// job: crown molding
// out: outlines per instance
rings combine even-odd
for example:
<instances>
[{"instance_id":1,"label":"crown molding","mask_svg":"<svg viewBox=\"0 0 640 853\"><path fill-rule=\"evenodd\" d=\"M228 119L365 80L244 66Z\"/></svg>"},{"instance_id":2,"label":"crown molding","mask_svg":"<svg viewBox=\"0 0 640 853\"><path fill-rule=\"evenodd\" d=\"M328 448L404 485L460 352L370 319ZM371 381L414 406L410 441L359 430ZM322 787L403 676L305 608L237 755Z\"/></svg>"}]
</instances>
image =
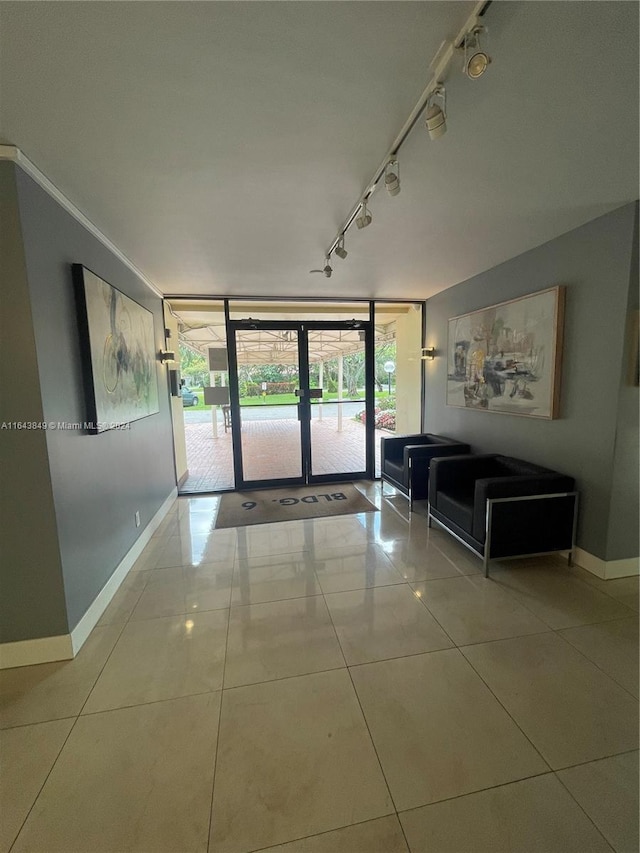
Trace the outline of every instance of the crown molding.
<instances>
[{"instance_id":1,"label":"crown molding","mask_svg":"<svg viewBox=\"0 0 640 853\"><path fill-rule=\"evenodd\" d=\"M10 145L0 145L0 160L7 160L13 162L27 174L85 228L122 262L126 266L159 298L164 299L164 295L141 271L80 209L33 164L18 147Z\"/></svg>"}]
</instances>

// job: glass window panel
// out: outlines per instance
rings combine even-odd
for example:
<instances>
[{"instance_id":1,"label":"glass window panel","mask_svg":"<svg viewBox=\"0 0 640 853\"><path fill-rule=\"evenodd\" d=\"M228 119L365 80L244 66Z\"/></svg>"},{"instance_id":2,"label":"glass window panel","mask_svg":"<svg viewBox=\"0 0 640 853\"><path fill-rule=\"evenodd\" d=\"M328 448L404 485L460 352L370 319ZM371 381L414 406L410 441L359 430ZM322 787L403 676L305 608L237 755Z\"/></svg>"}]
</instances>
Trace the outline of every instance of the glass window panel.
<instances>
[{"instance_id":1,"label":"glass window panel","mask_svg":"<svg viewBox=\"0 0 640 853\"><path fill-rule=\"evenodd\" d=\"M376 411L375 470L376 476L380 476L380 445L379 436L397 433L408 434L421 432L421 377L422 317L423 303L376 302L374 307L375 341L374 345L375 361L375 405Z\"/></svg>"},{"instance_id":2,"label":"glass window panel","mask_svg":"<svg viewBox=\"0 0 640 853\"><path fill-rule=\"evenodd\" d=\"M323 389L322 399L312 399L311 410L311 472L315 477L319 475L362 472L366 470L366 437L364 421L365 399L365 343L363 331L351 329L334 330L315 329L309 330L310 388Z\"/></svg>"},{"instance_id":3,"label":"glass window panel","mask_svg":"<svg viewBox=\"0 0 640 853\"><path fill-rule=\"evenodd\" d=\"M366 444L364 420L364 402L324 402L311 407L311 471L314 476L319 475L362 472L366 470Z\"/></svg>"},{"instance_id":4,"label":"glass window panel","mask_svg":"<svg viewBox=\"0 0 640 853\"><path fill-rule=\"evenodd\" d=\"M178 322L178 342L171 341L170 349L179 348L179 366L183 387L181 405L178 398L173 406L174 430L177 455L184 446L189 476L180 488L181 493L190 493L234 488L234 474L232 440L227 411L221 406L204 405L204 389L209 386L218 387L229 385L228 370L209 371L209 349L225 350L227 346L224 305L223 300L170 300L171 311Z\"/></svg>"},{"instance_id":5,"label":"glass window panel","mask_svg":"<svg viewBox=\"0 0 640 853\"><path fill-rule=\"evenodd\" d=\"M301 432L298 416L298 399L295 392L299 387L298 333L294 330L236 330L236 342L241 420L241 438L244 481L298 478L302 476Z\"/></svg>"},{"instance_id":6,"label":"glass window panel","mask_svg":"<svg viewBox=\"0 0 640 853\"><path fill-rule=\"evenodd\" d=\"M269 480L300 477L302 475L300 426L295 411L291 412L284 407L266 407L262 410L243 409L241 417L241 433L243 468L244 479L248 481Z\"/></svg>"}]
</instances>

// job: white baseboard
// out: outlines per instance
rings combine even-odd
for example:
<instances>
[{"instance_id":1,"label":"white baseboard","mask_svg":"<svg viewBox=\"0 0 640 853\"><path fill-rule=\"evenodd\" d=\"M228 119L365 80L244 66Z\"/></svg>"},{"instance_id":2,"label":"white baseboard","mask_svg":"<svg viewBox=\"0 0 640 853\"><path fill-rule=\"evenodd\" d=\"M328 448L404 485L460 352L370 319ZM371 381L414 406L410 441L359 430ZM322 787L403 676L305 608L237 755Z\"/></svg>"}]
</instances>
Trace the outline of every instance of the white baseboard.
<instances>
[{"instance_id":1,"label":"white baseboard","mask_svg":"<svg viewBox=\"0 0 640 853\"><path fill-rule=\"evenodd\" d=\"M80 649L99 620L131 568L166 515L178 495L175 487L114 571L98 595L73 631L69 634L0 644L0 670L23 666L73 659Z\"/></svg>"},{"instance_id":2,"label":"white baseboard","mask_svg":"<svg viewBox=\"0 0 640 853\"><path fill-rule=\"evenodd\" d=\"M603 580L607 580L625 577L640 575L640 558L637 557L610 561L606 561L599 558L580 548L576 548L575 553L575 563Z\"/></svg>"},{"instance_id":3,"label":"white baseboard","mask_svg":"<svg viewBox=\"0 0 640 853\"><path fill-rule=\"evenodd\" d=\"M72 642L74 656L76 655L101 617L128 573L152 537L177 497L177 489L175 487L120 563L70 635Z\"/></svg>"}]
</instances>

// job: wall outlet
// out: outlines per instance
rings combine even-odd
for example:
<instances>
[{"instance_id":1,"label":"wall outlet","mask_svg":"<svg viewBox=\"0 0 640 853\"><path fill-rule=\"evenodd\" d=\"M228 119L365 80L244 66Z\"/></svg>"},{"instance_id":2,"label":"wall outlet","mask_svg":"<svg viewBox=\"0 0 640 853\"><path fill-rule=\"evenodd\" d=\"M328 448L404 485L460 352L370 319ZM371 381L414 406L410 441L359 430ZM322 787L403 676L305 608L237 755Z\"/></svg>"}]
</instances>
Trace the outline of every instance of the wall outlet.
<instances>
[{"instance_id":1,"label":"wall outlet","mask_svg":"<svg viewBox=\"0 0 640 853\"><path fill-rule=\"evenodd\" d=\"M141 512L137 511L135 513L135 523L136 527L140 527L140 513Z\"/></svg>"}]
</instances>

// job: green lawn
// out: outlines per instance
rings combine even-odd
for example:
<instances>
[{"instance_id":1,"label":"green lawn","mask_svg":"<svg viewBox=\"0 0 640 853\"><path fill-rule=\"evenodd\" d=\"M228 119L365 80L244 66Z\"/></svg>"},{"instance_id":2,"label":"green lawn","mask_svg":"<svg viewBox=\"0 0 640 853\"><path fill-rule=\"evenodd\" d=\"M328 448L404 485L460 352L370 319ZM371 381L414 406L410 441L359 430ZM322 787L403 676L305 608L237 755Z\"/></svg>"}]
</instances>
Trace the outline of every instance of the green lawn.
<instances>
[{"instance_id":1,"label":"green lawn","mask_svg":"<svg viewBox=\"0 0 640 853\"><path fill-rule=\"evenodd\" d=\"M298 400L294 394L268 394L265 398L264 404L261 397L246 397L240 399L240 405L244 406L278 405L279 404L296 403ZM200 402L197 406L184 407L186 411L195 411L210 410L211 406L205 406L203 402L204 398L204 390L200 387L191 389L197 394ZM328 402L337 400L337 392L326 392L323 396L323 402ZM388 393L386 390L375 394L376 401L388 397ZM313 403L318 403L322 401L314 400ZM361 395L364 399L364 388Z\"/></svg>"}]
</instances>

